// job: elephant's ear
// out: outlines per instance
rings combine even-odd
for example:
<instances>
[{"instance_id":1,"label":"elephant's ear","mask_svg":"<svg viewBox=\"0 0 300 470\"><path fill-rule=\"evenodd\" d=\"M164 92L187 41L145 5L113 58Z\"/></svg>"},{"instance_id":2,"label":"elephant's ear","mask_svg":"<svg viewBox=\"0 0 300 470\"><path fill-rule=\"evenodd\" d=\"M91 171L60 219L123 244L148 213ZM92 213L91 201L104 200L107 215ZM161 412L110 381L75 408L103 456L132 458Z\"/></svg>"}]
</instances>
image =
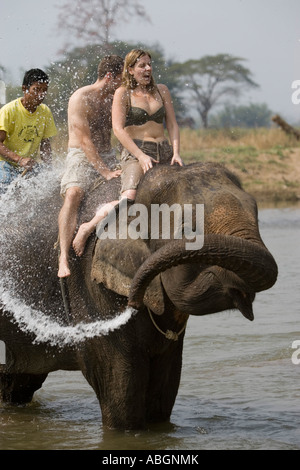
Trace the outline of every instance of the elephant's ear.
<instances>
[{"instance_id":1,"label":"elephant's ear","mask_svg":"<svg viewBox=\"0 0 300 470\"><path fill-rule=\"evenodd\" d=\"M150 250L142 239L133 240L129 239L124 240L120 239L110 240L112 239L99 239L96 244L91 269L91 278L98 283L102 283L107 288L121 295L128 297L132 280L138 269L141 265L151 254ZM147 288L144 299L144 304L150 308L156 314L161 315L164 311L164 298L160 275L158 275L152 281Z\"/></svg>"}]
</instances>

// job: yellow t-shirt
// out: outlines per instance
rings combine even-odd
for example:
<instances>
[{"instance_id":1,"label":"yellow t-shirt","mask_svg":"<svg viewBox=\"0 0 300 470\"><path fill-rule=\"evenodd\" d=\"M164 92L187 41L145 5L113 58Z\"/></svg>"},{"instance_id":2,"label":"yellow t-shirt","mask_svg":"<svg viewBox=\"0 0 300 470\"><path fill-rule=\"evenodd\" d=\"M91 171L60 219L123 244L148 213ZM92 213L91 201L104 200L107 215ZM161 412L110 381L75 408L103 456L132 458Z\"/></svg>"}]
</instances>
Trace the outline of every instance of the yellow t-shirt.
<instances>
[{"instance_id":1,"label":"yellow t-shirt","mask_svg":"<svg viewBox=\"0 0 300 470\"><path fill-rule=\"evenodd\" d=\"M39 105L34 113L31 113L25 109L21 102L21 97L3 106L0 110L0 130L6 131L6 138L3 143L8 148L21 156L38 159L39 155L39 149L41 141L56 135L57 131L52 114L49 108L43 103ZM7 160L1 154L0 160ZM10 160L9 163L13 164Z\"/></svg>"}]
</instances>

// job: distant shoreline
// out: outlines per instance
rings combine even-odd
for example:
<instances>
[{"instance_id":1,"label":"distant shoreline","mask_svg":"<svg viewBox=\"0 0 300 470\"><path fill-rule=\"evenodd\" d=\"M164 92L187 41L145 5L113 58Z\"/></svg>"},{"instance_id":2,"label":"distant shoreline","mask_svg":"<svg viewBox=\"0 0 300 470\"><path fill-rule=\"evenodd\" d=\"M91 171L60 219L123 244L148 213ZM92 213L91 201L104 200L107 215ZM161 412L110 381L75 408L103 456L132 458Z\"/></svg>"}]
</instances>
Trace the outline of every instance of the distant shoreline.
<instances>
[{"instance_id":1,"label":"distant shoreline","mask_svg":"<svg viewBox=\"0 0 300 470\"><path fill-rule=\"evenodd\" d=\"M221 129L195 130L185 129L181 130L181 155L186 164L197 161L211 161L223 164L231 171L238 176L245 191L253 195L260 206L269 204L276 205L281 204L294 205L300 203L300 142L295 137L288 135L278 128L262 128L258 129Z\"/></svg>"}]
</instances>

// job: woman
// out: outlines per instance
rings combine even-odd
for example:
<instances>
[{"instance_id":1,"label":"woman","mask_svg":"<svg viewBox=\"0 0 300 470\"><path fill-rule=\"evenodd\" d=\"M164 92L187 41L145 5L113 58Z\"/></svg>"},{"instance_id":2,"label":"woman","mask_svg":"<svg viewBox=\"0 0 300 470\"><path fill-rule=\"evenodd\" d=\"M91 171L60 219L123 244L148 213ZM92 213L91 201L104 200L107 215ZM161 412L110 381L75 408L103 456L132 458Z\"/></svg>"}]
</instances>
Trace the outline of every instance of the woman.
<instances>
[{"instance_id":1,"label":"woman","mask_svg":"<svg viewBox=\"0 0 300 470\"><path fill-rule=\"evenodd\" d=\"M183 165L179 152L180 146L180 137L179 128L177 123L170 93L167 87L162 84L156 85L152 73L151 56L149 52L138 49L134 49L126 55L124 65L122 80L122 86L116 90L112 107L112 124L114 133L123 147L121 158L122 174L121 199L126 198L132 201L135 200L137 187L141 178L154 164L163 163ZM97 225L119 201L114 201L100 207L95 216L90 222L81 225L73 242L73 248L78 256L82 255L86 241ZM167 129L171 146L165 135L164 120Z\"/></svg>"}]
</instances>

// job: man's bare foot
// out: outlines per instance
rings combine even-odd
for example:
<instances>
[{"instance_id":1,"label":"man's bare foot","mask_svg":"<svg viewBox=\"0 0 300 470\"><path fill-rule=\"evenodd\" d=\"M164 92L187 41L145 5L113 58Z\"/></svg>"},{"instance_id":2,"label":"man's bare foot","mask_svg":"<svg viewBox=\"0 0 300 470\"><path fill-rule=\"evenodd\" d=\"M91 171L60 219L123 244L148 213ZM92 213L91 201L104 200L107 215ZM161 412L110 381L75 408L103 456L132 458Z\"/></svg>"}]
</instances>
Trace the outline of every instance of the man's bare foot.
<instances>
[{"instance_id":1,"label":"man's bare foot","mask_svg":"<svg viewBox=\"0 0 300 470\"><path fill-rule=\"evenodd\" d=\"M58 277L62 278L70 276L71 272L70 273L69 265L67 260L61 257L60 256L59 263Z\"/></svg>"},{"instance_id":2,"label":"man's bare foot","mask_svg":"<svg viewBox=\"0 0 300 470\"><path fill-rule=\"evenodd\" d=\"M74 250L77 255L78 256L82 256L82 255L84 251L85 245L88 238L93 231L95 227L91 227L89 223L85 223L81 224L75 237L72 244Z\"/></svg>"}]
</instances>

